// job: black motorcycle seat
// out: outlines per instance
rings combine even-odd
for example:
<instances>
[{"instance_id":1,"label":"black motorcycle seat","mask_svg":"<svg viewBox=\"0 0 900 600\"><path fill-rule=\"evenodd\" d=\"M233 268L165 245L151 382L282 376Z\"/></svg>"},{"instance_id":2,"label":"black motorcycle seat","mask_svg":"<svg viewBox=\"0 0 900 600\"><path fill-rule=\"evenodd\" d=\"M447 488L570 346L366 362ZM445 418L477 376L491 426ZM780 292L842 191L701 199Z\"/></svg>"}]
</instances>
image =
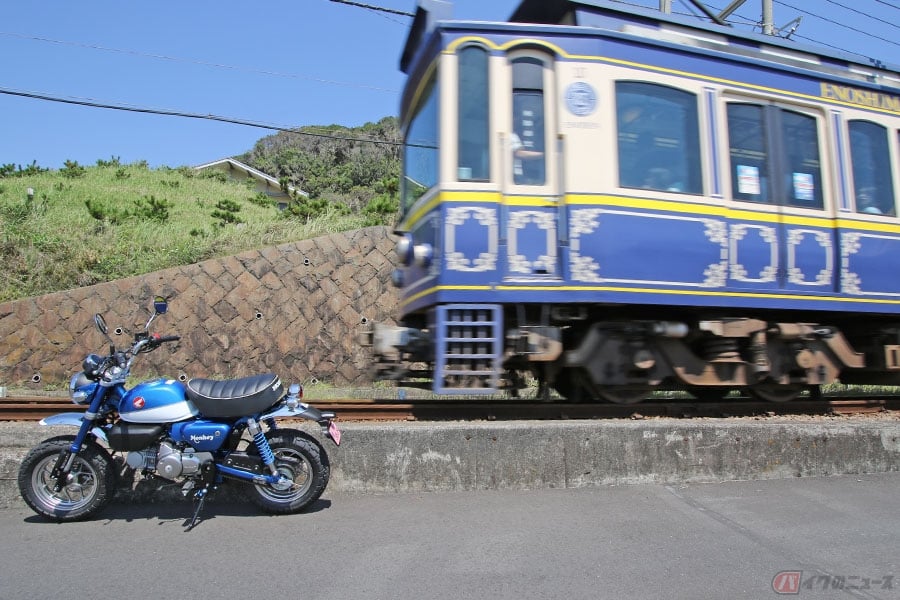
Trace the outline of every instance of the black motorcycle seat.
<instances>
[{"instance_id":1,"label":"black motorcycle seat","mask_svg":"<svg viewBox=\"0 0 900 600\"><path fill-rule=\"evenodd\" d=\"M188 381L186 387L186 395L195 405L203 416L211 418L226 418L257 414L274 405L283 395L283 385L277 375L270 373L236 379L222 380L195 378Z\"/></svg>"}]
</instances>

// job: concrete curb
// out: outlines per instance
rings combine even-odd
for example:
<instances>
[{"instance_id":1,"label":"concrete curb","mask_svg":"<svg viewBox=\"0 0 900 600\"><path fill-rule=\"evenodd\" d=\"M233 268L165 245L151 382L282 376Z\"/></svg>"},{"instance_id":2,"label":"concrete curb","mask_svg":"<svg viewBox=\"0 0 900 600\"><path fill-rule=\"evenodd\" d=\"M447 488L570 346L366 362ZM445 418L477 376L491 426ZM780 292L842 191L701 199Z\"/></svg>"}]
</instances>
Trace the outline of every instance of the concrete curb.
<instances>
[{"instance_id":1,"label":"concrete curb","mask_svg":"<svg viewBox=\"0 0 900 600\"><path fill-rule=\"evenodd\" d=\"M331 492L369 493L501 489L570 488L616 484L707 482L889 472L900 471L900 421L889 419L823 419L804 421L706 419L698 421L656 419L644 421L431 422L363 424L341 423L345 441L339 449L327 442L332 467ZM19 463L30 448L50 436L73 432L73 428L48 428L32 423L0 422L0 507L22 506L15 479ZM146 482L133 484L125 480L115 502L155 502L182 499L177 486L162 487ZM223 499L241 494L242 485L223 486L216 497Z\"/></svg>"}]
</instances>

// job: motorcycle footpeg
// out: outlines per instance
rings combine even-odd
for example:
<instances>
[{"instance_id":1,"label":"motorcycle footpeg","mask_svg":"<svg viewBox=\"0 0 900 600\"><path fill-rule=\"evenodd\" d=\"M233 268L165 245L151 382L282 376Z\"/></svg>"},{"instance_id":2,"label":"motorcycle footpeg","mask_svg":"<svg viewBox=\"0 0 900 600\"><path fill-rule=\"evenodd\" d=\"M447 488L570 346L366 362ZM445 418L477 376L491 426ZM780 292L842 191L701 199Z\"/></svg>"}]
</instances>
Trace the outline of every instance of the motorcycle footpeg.
<instances>
[{"instance_id":1,"label":"motorcycle footpeg","mask_svg":"<svg viewBox=\"0 0 900 600\"><path fill-rule=\"evenodd\" d=\"M195 485L195 481L187 481L183 486L181 492L184 497L187 497L190 492L194 489Z\"/></svg>"}]
</instances>

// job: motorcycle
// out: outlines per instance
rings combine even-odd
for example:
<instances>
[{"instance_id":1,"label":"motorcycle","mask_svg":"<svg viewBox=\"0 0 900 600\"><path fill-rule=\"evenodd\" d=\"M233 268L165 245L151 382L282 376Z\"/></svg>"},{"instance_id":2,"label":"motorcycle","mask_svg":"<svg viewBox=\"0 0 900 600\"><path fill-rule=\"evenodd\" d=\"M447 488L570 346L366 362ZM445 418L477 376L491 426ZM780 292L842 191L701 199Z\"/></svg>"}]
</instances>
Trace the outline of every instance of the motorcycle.
<instances>
[{"instance_id":1,"label":"motorcycle","mask_svg":"<svg viewBox=\"0 0 900 600\"><path fill-rule=\"evenodd\" d=\"M301 401L303 390L299 384L291 384L287 391L276 374L263 374L231 380L191 379L185 383L171 379L156 379L125 388L135 358L179 340L181 336L149 334L151 323L168 310L168 300L159 296L154 300L152 313L143 330L136 332L130 348L117 349L102 315L94 314L95 325L110 344L108 355L89 354L82 363L82 370L71 377L69 389L73 403L87 406L85 413L62 413L43 419L40 424L78 426L78 433L48 438L30 451L21 463L17 481L22 498L39 515L58 522L82 520L98 512L114 497L118 476L113 453L122 453L126 465L148 477L182 484L182 495L192 495L197 505L186 530L195 527L207 495L227 479L249 484L251 500L268 513L283 514L298 512L319 498L327 486L330 474L329 458L322 443L303 430L276 427L279 419L307 419L320 425L325 436L338 446L342 438L333 412L323 412Z\"/></svg>"}]
</instances>

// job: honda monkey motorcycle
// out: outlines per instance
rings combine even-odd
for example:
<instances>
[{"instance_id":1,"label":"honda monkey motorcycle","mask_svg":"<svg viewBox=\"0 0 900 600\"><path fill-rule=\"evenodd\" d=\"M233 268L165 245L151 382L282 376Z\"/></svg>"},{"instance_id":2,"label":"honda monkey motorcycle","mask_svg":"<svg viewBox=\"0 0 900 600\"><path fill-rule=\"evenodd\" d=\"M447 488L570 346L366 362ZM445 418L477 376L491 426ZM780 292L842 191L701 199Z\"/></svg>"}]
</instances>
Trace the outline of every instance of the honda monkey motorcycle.
<instances>
[{"instance_id":1,"label":"honda monkey motorcycle","mask_svg":"<svg viewBox=\"0 0 900 600\"><path fill-rule=\"evenodd\" d=\"M171 379L157 379L126 388L126 380L136 357L181 339L178 335L162 336L148 333L153 321L168 310L167 299L156 296L151 315L143 330L136 333L131 347L117 350L101 314L93 316L97 328L111 344L107 356L89 354L69 384L73 403L87 406L85 413L65 413L42 419L41 424L78 426L77 434L48 438L30 451L21 464L17 482L23 499L39 515L57 521L74 521L92 516L110 501L117 487L117 470L111 453L122 453L125 463L145 476L181 483L183 496L192 495L197 505L187 529L195 526L207 495L227 478L249 484L251 500L269 513L295 513L318 499L328 484L331 466L325 448L315 437L301 430L276 427L276 419L308 419L320 425L325 436L339 446L342 434L334 422L335 413L321 411L302 402L302 386L293 383L285 394L282 382L272 373L231 380L192 379L185 383Z\"/></svg>"}]
</instances>

